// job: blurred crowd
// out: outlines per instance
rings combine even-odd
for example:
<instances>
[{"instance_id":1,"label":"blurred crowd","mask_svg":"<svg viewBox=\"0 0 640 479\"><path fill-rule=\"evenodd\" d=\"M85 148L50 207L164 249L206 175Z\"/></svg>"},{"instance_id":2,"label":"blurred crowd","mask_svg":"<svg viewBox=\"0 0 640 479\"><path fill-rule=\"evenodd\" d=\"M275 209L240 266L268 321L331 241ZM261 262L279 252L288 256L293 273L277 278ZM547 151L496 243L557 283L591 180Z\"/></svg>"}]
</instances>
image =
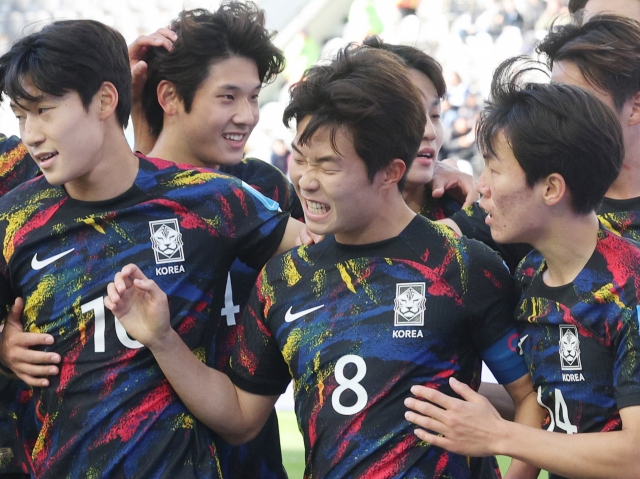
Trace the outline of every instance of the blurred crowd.
<instances>
[{"instance_id":1,"label":"blurred crowd","mask_svg":"<svg viewBox=\"0 0 640 479\"><path fill-rule=\"evenodd\" d=\"M474 129L476 118L488 93L492 71L499 62L512 55L533 53L536 42L542 38L554 21L568 22L567 0L353 0L346 18L337 18L331 37L314 39L302 30L283 47L287 60L287 67L283 74L286 82L278 94L268 96L276 99L261 105L261 119L249 142L247 154L274 163L286 171L287 146L292 138L292 132L281 124L282 111L287 102L289 85L298 80L304 70L317 61L331 56L339 48L352 41L360 41L369 34L377 34L387 42L405 44L418 47L435 57L443 66L448 87L447 97L443 103L442 114L446 135L440 158L455 158L463 161L461 165L477 175L483 166L475 145ZM139 35L149 33L166 24L183 8L216 8L220 1L174 0L112 0L108 2L85 0L3 0L0 4L0 52L5 51L13 41L50 18L94 18L115 27L131 42ZM6 119L0 119L0 131L14 134Z\"/></svg>"}]
</instances>

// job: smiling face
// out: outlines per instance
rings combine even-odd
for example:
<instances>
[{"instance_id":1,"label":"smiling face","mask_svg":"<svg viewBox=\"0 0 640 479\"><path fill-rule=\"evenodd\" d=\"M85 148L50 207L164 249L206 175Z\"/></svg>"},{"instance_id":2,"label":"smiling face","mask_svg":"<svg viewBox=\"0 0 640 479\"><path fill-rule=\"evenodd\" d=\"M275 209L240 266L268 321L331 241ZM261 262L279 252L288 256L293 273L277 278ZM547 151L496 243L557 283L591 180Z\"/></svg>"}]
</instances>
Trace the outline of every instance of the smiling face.
<instances>
[{"instance_id":1,"label":"smiling face","mask_svg":"<svg viewBox=\"0 0 640 479\"><path fill-rule=\"evenodd\" d=\"M409 69L409 75L414 83L418 88L421 94L427 115L427 121L421 143L419 152L410 169L407 174L406 180L407 184L418 184L423 185L430 182L432 178L435 164L440 149L443 143L444 134L443 127L440 116L441 108L441 102L433 83L426 75L415 69Z\"/></svg>"},{"instance_id":2,"label":"smiling face","mask_svg":"<svg viewBox=\"0 0 640 479\"><path fill-rule=\"evenodd\" d=\"M485 167L477 183L478 192L483 195L479 204L488 214L485 221L490 228L492 238L499 243L505 243L524 242L533 244L544 221L546 213L537 199L536 187L527 186L525 173L518 163L504 134L500 131L493 140L495 156L485 158Z\"/></svg>"},{"instance_id":3,"label":"smiling face","mask_svg":"<svg viewBox=\"0 0 640 479\"><path fill-rule=\"evenodd\" d=\"M11 101L11 107L19 121L20 136L29 153L39 166L48 182L53 185L90 183L100 161L99 153L105 137L104 123L100 118L100 90L96 95L87 109L83 106L79 93L73 91L60 96L55 96L41 92L28 82L24 87L28 94L38 98L35 102L21 99Z\"/></svg>"},{"instance_id":4,"label":"smiling face","mask_svg":"<svg viewBox=\"0 0 640 479\"><path fill-rule=\"evenodd\" d=\"M379 234L380 226L377 221L381 201L379 191L383 172L378 172L371 183L369 180L364 162L358 155L349 136L341 129L336 134L337 154L331 146L330 129L322 126L307 144L301 146L298 141L310 118L306 117L298 124L297 133L292 144L293 156L289 166L290 177L303 206L306 224L310 231L317 234L334 234L338 241L345 244L362 244L371 242L370 238Z\"/></svg>"},{"instance_id":5,"label":"smiling face","mask_svg":"<svg viewBox=\"0 0 640 479\"><path fill-rule=\"evenodd\" d=\"M261 85L255 61L242 57L233 57L214 63L210 68L208 76L199 87L195 94L190 111L186 113L182 104L178 126L180 130L179 135L186 149L185 158L180 162L189 162L195 166L214 167L221 165L234 165L242 160L246 143L259 118L258 97Z\"/></svg>"}]
</instances>

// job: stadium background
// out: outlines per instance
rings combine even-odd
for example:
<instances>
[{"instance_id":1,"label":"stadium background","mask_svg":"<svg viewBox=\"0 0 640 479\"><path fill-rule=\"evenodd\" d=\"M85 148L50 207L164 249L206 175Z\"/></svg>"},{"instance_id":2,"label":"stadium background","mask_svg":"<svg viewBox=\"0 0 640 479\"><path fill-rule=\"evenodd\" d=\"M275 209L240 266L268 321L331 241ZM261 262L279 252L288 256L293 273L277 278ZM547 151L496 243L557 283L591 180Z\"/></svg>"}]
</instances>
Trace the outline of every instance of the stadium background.
<instances>
[{"instance_id":1,"label":"stadium background","mask_svg":"<svg viewBox=\"0 0 640 479\"><path fill-rule=\"evenodd\" d=\"M266 11L267 27L278 32L274 41L285 52L287 67L274 83L264 88L261 94L261 118L247 145L247 155L270 161L275 150L279 154L277 139L289 145L294 134L281 124L282 111L288 100L288 85L300 78L304 70L318 60L330 57L337 49L352 41L359 41L369 34L378 34L387 42L415 46L434 56L443 65L448 91L442 114L445 130L445 139L440 158L457 158L462 169L479 174L483 164L475 145L474 124L487 93L493 69L505 58L519 54L532 54L537 41L543 37L553 21L568 22L567 0L255 0ZM0 54L5 52L15 40L54 19L88 18L98 20L119 30L130 45L139 35L151 33L170 22L182 9L201 8L216 9L220 2L200 0L0 0ZM283 456L292 479L303 477L303 446L292 409L291 391L278 402L282 434ZM0 107L0 132L9 135L18 134L18 124L5 101ZM508 465L508 458L500 458L501 466ZM133 135L130 126L126 136L132 141Z\"/></svg>"}]
</instances>

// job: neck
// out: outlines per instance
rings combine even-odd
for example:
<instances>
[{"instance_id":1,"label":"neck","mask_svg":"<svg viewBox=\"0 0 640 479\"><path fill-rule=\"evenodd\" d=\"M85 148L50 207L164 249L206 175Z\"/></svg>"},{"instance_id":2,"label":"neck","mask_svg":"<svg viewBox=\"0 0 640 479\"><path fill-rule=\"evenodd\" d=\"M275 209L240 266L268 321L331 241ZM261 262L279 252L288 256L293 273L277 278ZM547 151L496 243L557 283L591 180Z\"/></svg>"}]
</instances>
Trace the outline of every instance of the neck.
<instances>
[{"instance_id":1,"label":"neck","mask_svg":"<svg viewBox=\"0 0 640 479\"><path fill-rule=\"evenodd\" d=\"M402 192L402 196L405 202L410 209L415 213L419 213L424 205L425 196L426 192L425 190L426 186L421 183L411 183L407 182L404 187Z\"/></svg>"},{"instance_id":2,"label":"neck","mask_svg":"<svg viewBox=\"0 0 640 479\"><path fill-rule=\"evenodd\" d=\"M125 138L123 131L118 127L107 133L103 140L102 146L96 154L94 160L95 167L86 175L64 184L65 190L71 198L82 201L101 201L117 197L129 189L135 181L139 167L138 158L134 155Z\"/></svg>"},{"instance_id":3,"label":"neck","mask_svg":"<svg viewBox=\"0 0 640 479\"><path fill-rule=\"evenodd\" d=\"M596 214L593 212L585 216L572 214L550 220L551 224L547 231L548 232L532 245L544 256L547 268L543 276L544 283L550 286L561 286L571 283L582 270L594 252L597 242L599 224Z\"/></svg>"},{"instance_id":4,"label":"neck","mask_svg":"<svg viewBox=\"0 0 640 479\"><path fill-rule=\"evenodd\" d=\"M399 191L395 190L394 192L387 191L387 194L381 194L375 206L372 204L368 211L370 220L366 228L356 232L338 233L335 234L336 241L343 244L362 245L374 243L390 239L399 235L408 225L416 215L405 203Z\"/></svg>"},{"instance_id":5,"label":"neck","mask_svg":"<svg viewBox=\"0 0 640 479\"><path fill-rule=\"evenodd\" d=\"M607 198L624 200L633 198L640 197L640 132L634 131L625 135L625 156L622 167L618 176L605 195ZM639 141L634 141L637 136Z\"/></svg>"},{"instance_id":6,"label":"neck","mask_svg":"<svg viewBox=\"0 0 640 479\"><path fill-rule=\"evenodd\" d=\"M218 166L213 167L204 163L192 153L191 149L184 139L185 137L179 134L172 128L165 126L158 137L152 149L147 156L157 158L176 163L187 164L198 167L203 167L217 169Z\"/></svg>"}]
</instances>

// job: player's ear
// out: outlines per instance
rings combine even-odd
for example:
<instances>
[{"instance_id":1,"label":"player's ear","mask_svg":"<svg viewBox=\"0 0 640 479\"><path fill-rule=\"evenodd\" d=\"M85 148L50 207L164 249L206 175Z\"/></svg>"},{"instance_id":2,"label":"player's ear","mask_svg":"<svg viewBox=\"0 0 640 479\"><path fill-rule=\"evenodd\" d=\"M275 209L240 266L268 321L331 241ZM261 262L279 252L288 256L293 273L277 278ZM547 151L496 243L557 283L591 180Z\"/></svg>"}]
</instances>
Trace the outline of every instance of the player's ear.
<instances>
[{"instance_id":1,"label":"player's ear","mask_svg":"<svg viewBox=\"0 0 640 479\"><path fill-rule=\"evenodd\" d=\"M553 206L561 202L567 196L567 187L563 176L557 173L552 173L544 179L541 182L540 186L544 203L548 206Z\"/></svg>"},{"instance_id":2,"label":"player's ear","mask_svg":"<svg viewBox=\"0 0 640 479\"><path fill-rule=\"evenodd\" d=\"M97 93L100 103L100 119L105 120L115 113L118 104L119 98L117 89L113 83L106 81L102 83Z\"/></svg>"},{"instance_id":3,"label":"player's ear","mask_svg":"<svg viewBox=\"0 0 640 479\"><path fill-rule=\"evenodd\" d=\"M407 169L406 164L403 160L396 158L386 166L383 170L384 175L383 182L383 187L390 187L398 184L398 183L403 177Z\"/></svg>"},{"instance_id":4,"label":"player's ear","mask_svg":"<svg viewBox=\"0 0 640 479\"><path fill-rule=\"evenodd\" d=\"M157 95L158 101L165 114L171 116L176 114L179 110L180 105L182 105L182 100L174 83L167 80L162 80L157 87Z\"/></svg>"},{"instance_id":5,"label":"player's ear","mask_svg":"<svg viewBox=\"0 0 640 479\"><path fill-rule=\"evenodd\" d=\"M640 92L638 92L629 100L632 101L632 105L631 111L628 122L629 126L634 126L640 124Z\"/></svg>"}]
</instances>

